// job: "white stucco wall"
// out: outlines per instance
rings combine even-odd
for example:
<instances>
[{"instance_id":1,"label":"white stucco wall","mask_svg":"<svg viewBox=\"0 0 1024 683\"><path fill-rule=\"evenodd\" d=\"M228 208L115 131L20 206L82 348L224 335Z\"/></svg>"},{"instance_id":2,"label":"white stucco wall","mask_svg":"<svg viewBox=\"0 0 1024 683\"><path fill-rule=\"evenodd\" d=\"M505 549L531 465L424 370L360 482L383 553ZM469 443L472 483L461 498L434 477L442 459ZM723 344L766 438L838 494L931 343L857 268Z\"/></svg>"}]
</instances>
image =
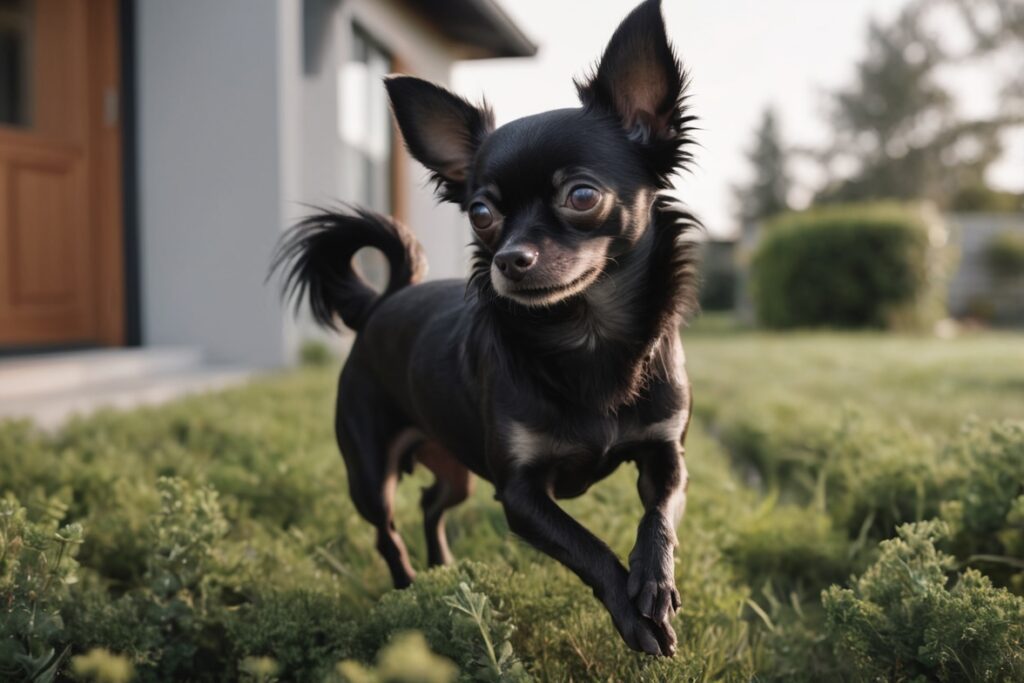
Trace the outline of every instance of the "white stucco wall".
<instances>
[{"instance_id":1,"label":"white stucco wall","mask_svg":"<svg viewBox=\"0 0 1024 683\"><path fill-rule=\"evenodd\" d=\"M284 356L281 310L274 292L263 285L268 256L281 230L282 178L278 65L279 0L138 0L136 18L140 235L143 342L148 345L185 345L199 347L212 358L262 366L278 364Z\"/></svg>"},{"instance_id":2,"label":"white stucco wall","mask_svg":"<svg viewBox=\"0 0 1024 683\"><path fill-rule=\"evenodd\" d=\"M338 116L337 85L337 69L351 52L352 26L356 22L413 74L443 84L448 84L453 62L451 48L440 35L396 3L388 0L322 0L333 29L324 33L315 71L305 73L302 81L303 103L303 180L298 201L315 204L348 199L354 192L354 178L347 177L344 145L336 133ZM424 170L416 161L406 158L406 183L397 190L403 193L408 212L407 222L425 246L430 267L429 277L462 277L467 271L465 246L470 240L468 225L454 206L436 204ZM396 137L394 143L401 146L401 140Z\"/></svg>"},{"instance_id":3,"label":"white stucco wall","mask_svg":"<svg viewBox=\"0 0 1024 683\"><path fill-rule=\"evenodd\" d=\"M292 360L300 340L315 335L307 318L295 322L279 303L275 286L263 285L269 259L280 232L312 205L350 199L353 185L338 132L337 70L349 53L354 21L417 75L447 84L452 62L451 46L435 30L391 0L312 0L325 24L313 32L322 39L317 69L309 70L304 52L309 26L304 24L308 0L138 0L136 15L139 180L143 342L148 345L186 345L200 348L212 359L271 367ZM466 272L468 227L453 206L436 206L422 168L410 159L402 191L411 226L427 250L431 277L461 276Z\"/></svg>"}]
</instances>

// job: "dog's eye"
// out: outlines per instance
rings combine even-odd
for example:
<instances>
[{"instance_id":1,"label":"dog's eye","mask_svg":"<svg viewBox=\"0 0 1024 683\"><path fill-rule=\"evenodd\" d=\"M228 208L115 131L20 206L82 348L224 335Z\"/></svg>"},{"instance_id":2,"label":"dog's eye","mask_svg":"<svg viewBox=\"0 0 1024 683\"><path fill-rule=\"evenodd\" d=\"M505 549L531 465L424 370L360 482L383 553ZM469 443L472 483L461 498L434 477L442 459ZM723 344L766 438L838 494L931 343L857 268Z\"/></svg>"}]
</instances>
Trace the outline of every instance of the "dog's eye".
<instances>
[{"instance_id":1,"label":"dog's eye","mask_svg":"<svg viewBox=\"0 0 1024 683\"><path fill-rule=\"evenodd\" d=\"M470 220L474 228L478 230L484 230L490 227L494 223L494 218L490 209L484 204L480 202L476 202L471 205L469 209Z\"/></svg>"},{"instance_id":2,"label":"dog's eye","mask_svg":"<svg viewBox=\"0 0 1024 683\"><path fill-rule=\"evenodd\" d=\"M587 211L595 207L598 203L601 197L600 192L591 186L584 185L580 185L573 188L570 192L567 198L567 205L574 210L579 211Z\"/></svg>"}]
</instances>

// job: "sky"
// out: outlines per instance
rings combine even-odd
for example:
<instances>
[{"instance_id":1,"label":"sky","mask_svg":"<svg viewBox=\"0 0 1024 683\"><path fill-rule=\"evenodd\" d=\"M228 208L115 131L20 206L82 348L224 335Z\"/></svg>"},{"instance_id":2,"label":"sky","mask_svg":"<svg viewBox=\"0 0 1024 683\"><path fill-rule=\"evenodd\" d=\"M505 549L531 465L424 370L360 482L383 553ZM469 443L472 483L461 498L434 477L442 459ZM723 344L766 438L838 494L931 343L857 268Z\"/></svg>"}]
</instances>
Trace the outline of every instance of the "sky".
<instances>
[{"instance_id":1,"label":"sky","mask_svg":"<svg viewBox=\"0 0 1024 683\"><path fill-rule=\"evenodd\" d=\"M735 228L732 186L746 179L749 167L745 157L764 107L770 105L778 111L786 141L803 146L826 144L829 132L824 123L828 92L851 82L857 60L865 54L867 22L873 17L884 19L894 17L907 0L663 0L668 35L692 77L692 107L699 118L695 167L676 181L677 193L702 217L713 235L729 235ZM617 25L637 2L633 0L499 0L502 6L539 47L537 58L460 62L453 74L453 89L474 101L485 95L494 109L499 124L548 109L578 105L571 80L594 64ZM963 110L977 113L993 106L999 68L993 67L949 76L964 98ZM1024 192L1024 135L1013 135L1006 157L993 169L991 181L998 187Z\"/></svg>"}]
</instances>

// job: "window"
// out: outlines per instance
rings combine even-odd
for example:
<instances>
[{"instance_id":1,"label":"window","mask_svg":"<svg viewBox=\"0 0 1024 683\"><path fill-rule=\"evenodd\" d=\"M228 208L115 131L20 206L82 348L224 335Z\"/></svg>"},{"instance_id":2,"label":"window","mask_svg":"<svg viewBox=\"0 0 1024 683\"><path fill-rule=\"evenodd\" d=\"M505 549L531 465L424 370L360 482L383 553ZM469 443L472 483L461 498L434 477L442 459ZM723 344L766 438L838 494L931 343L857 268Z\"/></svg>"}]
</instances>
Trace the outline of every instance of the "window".
<instances>
[{"instance_id":1,"label":"window","mask_svg":"<svg viewBox=\"0 0 1024 683\"><path fill-rule=\"evenodd\" d=\"M346 162L343 166L348 187L353 191L345 199L385 214L392 213L392 126L383 79L391 70L391 57L358 26L353 26L351 48L348 59L341 67L338 74L338 131L345 148ZM376 250L365 250L357 255L357 265L370 283L380 289L386 282L387 267L383 258Z\"/></svg>"},{"instance_id":2,"label":"window","mask_svg":"<svg viewBox=\"0 0 1024 683\"><path fill-rule=\"evenodd\" d=\"M29 47L31 8L28 0L0 0L0 125L28 126L30 117L29 96L28 90L29 80Z\"/></svg>"}]
</instances>

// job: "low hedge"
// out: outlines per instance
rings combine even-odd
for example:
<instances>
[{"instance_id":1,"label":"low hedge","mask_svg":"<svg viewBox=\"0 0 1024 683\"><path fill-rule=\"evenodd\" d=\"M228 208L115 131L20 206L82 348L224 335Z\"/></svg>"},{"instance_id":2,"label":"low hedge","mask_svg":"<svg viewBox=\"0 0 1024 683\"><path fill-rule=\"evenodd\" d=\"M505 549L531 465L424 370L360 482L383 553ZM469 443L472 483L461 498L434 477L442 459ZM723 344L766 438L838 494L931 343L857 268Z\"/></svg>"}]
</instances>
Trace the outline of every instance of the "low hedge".
<instances>
[{"instance_id":1,"label":"low hedge","mask_svg":"<svg viewBox=\"0 0 1024 683\"><path fill-rule=\"evenodd\" d=\"M1024 276L1024 234L1007 232L996 236L986 245L985 254L987 262L993 274L1000 278L1008 279Z\"/></svg>"},{"instance_id":2,"label":"low hedge","mask_svg":"<svg viewBox=\"0 0 1024 683\"><path fill-rule=\"evenodd\" d=\"M936 247L944 235L920 208L891 204L833 206L783 215L767 224L752 263L751 288L758 319L763 325L773 328L813 327L857 328L911 328L927 325L943 314L939 286L942 280L941 254Z\"/></svg>"}]
</instances>

